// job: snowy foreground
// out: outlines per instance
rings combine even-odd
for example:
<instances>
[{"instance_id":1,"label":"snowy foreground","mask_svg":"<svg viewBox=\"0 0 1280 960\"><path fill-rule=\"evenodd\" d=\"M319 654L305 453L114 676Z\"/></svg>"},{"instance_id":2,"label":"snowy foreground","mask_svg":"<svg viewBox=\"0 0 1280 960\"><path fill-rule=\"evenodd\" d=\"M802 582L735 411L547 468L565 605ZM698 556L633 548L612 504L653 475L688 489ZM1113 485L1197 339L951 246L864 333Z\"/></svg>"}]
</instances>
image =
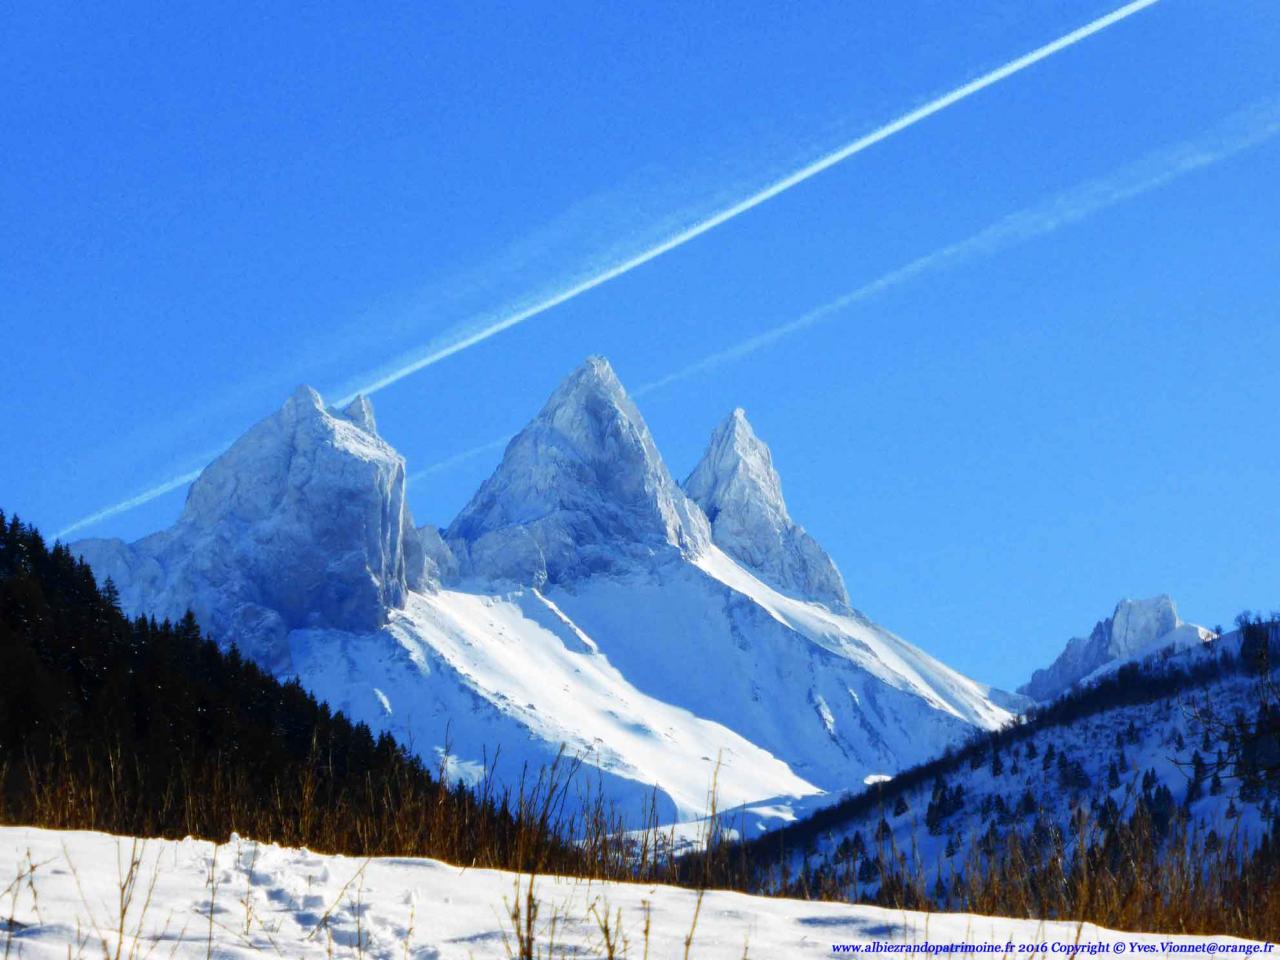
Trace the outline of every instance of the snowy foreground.
<instances>
[{"instance_id":1,"label":"snowy foreground","mask_svg":"<svg viewBox=\"0 0 1280 960\"><path fill-rule=\"evenodd\" d=\"M517 898L517 876L499 871L461 869L432 860L348 858L235 840L219 847L204 841L138 841L103 834L0 827L0 947L6 957L248 957L262 954L292 957L500 958L515 950L509 907ZM1002 956L1030 956L1033 950L1067 954L1076 942L1089 952L1156 954L1191 952L1203 938L1121 934L1095 927L960 915L930 915L867 907L760 898L733 893L706 893L699 909L697 892L669 887L544 878L537 881L536 956L608 957L600 922L607 916L627 942L616 956L666 958L685 956L685 941L697 915L689 958L830 956L850 952L898 952L911 945L977 944ZM1267 949L1228 938L1213 938L1217 952L1253 952ZM651 930L646 953L646 916Z\"/></svg>"}]
</instances>

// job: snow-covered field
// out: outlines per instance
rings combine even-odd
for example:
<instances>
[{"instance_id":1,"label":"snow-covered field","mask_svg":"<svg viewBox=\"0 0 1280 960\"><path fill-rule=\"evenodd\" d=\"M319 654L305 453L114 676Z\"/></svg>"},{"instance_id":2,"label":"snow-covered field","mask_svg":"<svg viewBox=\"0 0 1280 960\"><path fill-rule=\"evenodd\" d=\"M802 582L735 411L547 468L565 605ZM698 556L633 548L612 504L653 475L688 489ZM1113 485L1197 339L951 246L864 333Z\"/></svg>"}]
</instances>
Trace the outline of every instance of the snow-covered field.
<instances>
[{"instance_id":1,"label":"snow-covered field","mask_svg":"<svg viewBox=\"0 0 1280 960\"><path fill-rule=\"evenodd\" d=\"M525 902L526 880L506 872L457 868L433 860L328 856L239 840L217 847L205 841L137 841L103 834L0 827L0 946L6 957L246 957L503 958L516 949L510 906ZM589 882L547 877L536 881L537 914L533 926L541 956L608 957L602 924L622 938L615 956L665 958L685 956L685 941L692 930L691 958L774 958L837 955L849 944L995 944L1001 956L1032 956L1021 945L1064 954L1072 944L1124 943L1127 952L1138 941L1159 955L1202 939L1154 934L1122 934L1087 925L886 910L872 907L761 898L713 891L701 899L695 891L650 885ZM1220 953L1229 944L1244 953L1243 941L1213 937Z\"/></svg>"}]
</instances>

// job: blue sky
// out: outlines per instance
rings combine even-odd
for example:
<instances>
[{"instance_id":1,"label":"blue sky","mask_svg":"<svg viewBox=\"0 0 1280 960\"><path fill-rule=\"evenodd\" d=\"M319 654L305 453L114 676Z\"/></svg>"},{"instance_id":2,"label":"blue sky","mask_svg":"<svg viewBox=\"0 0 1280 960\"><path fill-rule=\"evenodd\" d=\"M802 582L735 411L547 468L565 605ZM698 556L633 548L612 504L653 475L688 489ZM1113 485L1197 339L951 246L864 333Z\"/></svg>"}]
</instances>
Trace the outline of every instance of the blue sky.
<instances>
[{"instance_id":1,"label":"blue sky","mask_svg":"<svg viewBox=\"0 0 1280 960\"><path fill-rule=\"evenodd\" d=\"M691 469L717 420L740 404L773 448L793 514L835 555L858 607L974 677L1013 687L1124 597L1170 592L1190 620L1227 623L1240 607L1280 607L1280 461L1273 376L1280 363L1280 136L1269 136L1280 98L1280 8L1266 0L1222 4L1164 0L933 116L640 267L378 391L381 430L417 472L519 430L562 376L588 353L605 353L630 387L652 383L1022 214L997 242L973 242L791 335L643 394L640 405L675 475ZM333 400L475 327L592 276L949 90L1114 9L1114 3L932 1L897 4L389 4L373 10L317 3L305 9L45 4L8 11L0 45L8 102L0 149L0 312L11 373L0 384L5 409L0 504L52 532L198 467L305 381ZM410 489L417 520L447 523L499 459L493 449L424 475ZM182 506L181 488L76 533L135 538L171 522Z\"/></svg>"}]
</instances>

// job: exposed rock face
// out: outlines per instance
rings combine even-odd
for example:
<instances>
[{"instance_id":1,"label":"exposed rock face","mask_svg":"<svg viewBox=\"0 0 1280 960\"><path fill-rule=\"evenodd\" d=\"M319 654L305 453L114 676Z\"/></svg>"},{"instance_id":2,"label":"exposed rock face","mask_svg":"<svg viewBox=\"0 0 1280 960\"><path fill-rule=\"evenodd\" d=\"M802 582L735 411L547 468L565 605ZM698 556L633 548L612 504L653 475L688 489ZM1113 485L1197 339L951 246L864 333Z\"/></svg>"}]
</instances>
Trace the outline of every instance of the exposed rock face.
<instances>
[{"instance_id":1,"label":"exposed rock face","mask_svg":"<svg viewBox=\"0 0 1280 960\"><path fill-rule=\"evenodd\" d=\"M1160 647L1159 640L1174 633L1184 625L1178 616L1175 604L1169 596L1162 595L1145 600L1123 600L1118 603L1111 617L1097 623L1088 637L1076 637L1069 640L1062 654L1047 668L1035 671L1029 683L1019 688L1019 692L1040 701L1052 700L1073 685L1112 661L1127 659L1140 652Z\"/></svg>"},{"instance_id":2,"label":"exposed rock face","mask_svg":"<svg viewBox=\"0 0 1280 960\"><path fill-rule=\"evenodd\" d=\"M371 406L361 397L340 413L325 410L318 394L303 386L278 411L255 426L203 472L192 487L176 526L130 545L118 540L87 540L71 545L102 576L114 579L126 610L178 618L189 606L219 641L233 641L265 667L281 673L288 668L287 632L293 628L322 626L351 631L371 631L385 623L388 608L402 606L407 589L425 585L424 555L404 500L404 462L377 434Z\"/></svg>"},{"instance_id":3,"label":"exposed rock face","mask_svg":"<svg viewBox=\"0 0 1280 960\"><path fill-rule=\"evenodd\" d=\"M500 465L445 533L465 574L535 585L566 582L619 567L640 558L671 554L694 555L711 541L707 520L671 477L640 414L605 359L594 356L563 381L534 420L508 446Z\"/></svg>"},{"instance_id":4,"label":"exposed rock face","mask_svg":"<svg viewBox=\"0 0 1280 960\"><path fill-rule=\"evenodd\" d=\"M831 558L811 536L790 518L769 449L757 436L740 407L715 429L704 457L683 484L684 490L702 509L711 525L714 543L763 580L783 592L802 599L816 600L843 612L849 610L849 600L842 577Z\"/></svg>"}]
</instances>

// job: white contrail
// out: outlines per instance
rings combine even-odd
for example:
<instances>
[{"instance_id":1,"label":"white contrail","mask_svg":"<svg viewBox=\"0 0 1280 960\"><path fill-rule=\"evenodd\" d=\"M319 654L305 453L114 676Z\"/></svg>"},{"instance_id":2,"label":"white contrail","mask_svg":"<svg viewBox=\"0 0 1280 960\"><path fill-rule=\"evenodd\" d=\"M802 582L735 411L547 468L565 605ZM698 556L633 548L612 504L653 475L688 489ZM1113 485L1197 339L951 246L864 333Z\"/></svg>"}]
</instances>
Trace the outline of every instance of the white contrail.
<instances>
[{"instance_id":1,"label":"white contrail","mask_svg":"<svg viewBox=\"0 0 1280 960\"><path fill-rule=\"evenodd\" d=\"M929 117L1155 4L1159 0L1134 0L1124 6L976 78L942 95L809 164L753 194L627 259L607 268L544 299L492 320L469 333L433 346L422 356L368 383L339 402L344 404L358 394L372 394L418 371L435 364L629 272L685 244L832 167L895 135Z\"/></svg>"},{"instance_id":2,"label":"white contrail","mask_svg":"<svg viewBox=\"0 0 1280 960\"><path fill-rule=\"evenodd\" d=\"M930 271L1001 251L1016 244L1053 232L1119 203L1158 188L1192 172L1235 155L1280 133L1280 98L1266 100L1232 116L1207 137L1158 152L1102 178L1085 182L1046 201L1005 217L965 239L926 254L788 322L779 325L635 389L632 395L640 396L746 356L798 332L831 319L849 307Z\"/></svg>"},{"instance_id":3,"label":"white contrail","mask_svg":"<svg viewBox=\"0 0 1280 960\"><path fill-rule=\"evenodd\" d=\"M1041 203L1002 218L965 239L930 252L792 320L776 326L630 391L637 398L749 355L791 335L831 319L849 307L934 270L998 252L1016 244L1042 236L1169 183L1188 174L1228 158L1280 134L1280 98L1270 98L1231 116L1206 137L1156 152L1109 175L1077 185ZM459 463L502 446L511 438L504 437L462 452L419 471L410 480L449 469Z\"/></svg>"},{"instance_id":4,"label":"white contrail","mask_svg":"<svg viewBox=\"0 0 1280 960\"><path fill-rule=\"evenodd\" d=\"M797 185L937 113L1159 2L1159 0L1135 0L968 82L891 121L722 210L623 261L598 272L546 298L494 318L469 332L430 346L427 353L365 384L337 402L342 407L360 394L370 395L408 376L467 349L631 271L749 211ZM198 472L170 480L72 523L57 534L57 538L146 503L193 480Z\"/></svg>"}]
</instances>

